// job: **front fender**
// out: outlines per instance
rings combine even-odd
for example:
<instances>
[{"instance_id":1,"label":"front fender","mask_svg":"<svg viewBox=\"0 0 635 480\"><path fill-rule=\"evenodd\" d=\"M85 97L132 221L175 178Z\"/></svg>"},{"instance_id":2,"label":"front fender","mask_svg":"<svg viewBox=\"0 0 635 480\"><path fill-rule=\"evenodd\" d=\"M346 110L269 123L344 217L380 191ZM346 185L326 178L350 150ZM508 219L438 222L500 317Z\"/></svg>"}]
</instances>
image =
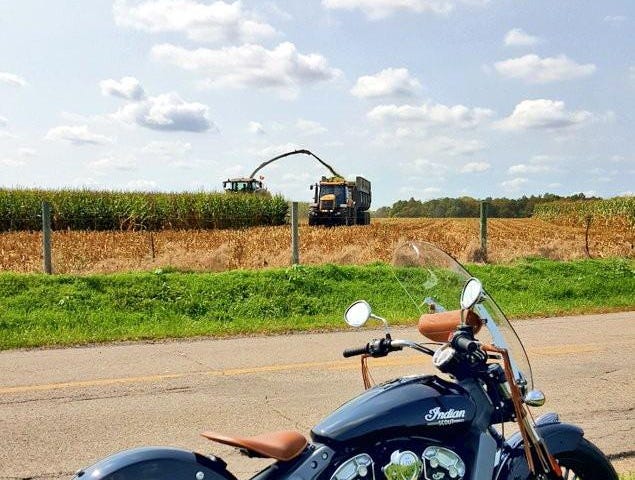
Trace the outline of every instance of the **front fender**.
<instances>
[{"instance_id":1,"label":"front fender","mask_svg":"<svg viewBox=\"0 0 635 480\"><path fill-rule=\"evenodd\" d=\"M584 434L582 429L573 425L559 422L557 415L553 414L547 414L537 420L536 427L541 437L545 442L550 453L554 455L563 452L575 450ZM518 431L508 439L507 446L501 460L495 479L498 480L527 480L531 478L523 446L522 437Z\"/></svg>"},{"instance_id":2,"label":"front fender","mask_svg":"<svg viewBox=\"0 0 635 480\"><path fill-rule=\"evenodd\" d=\"M81 470L77 473L73 480L237 480L234 476L225 469L226 464L221 460L214 457L208 457L192 452L175 448L157 447L143 447L117 453L108 457L89 467Z\"/></svg>"}]
</instances>

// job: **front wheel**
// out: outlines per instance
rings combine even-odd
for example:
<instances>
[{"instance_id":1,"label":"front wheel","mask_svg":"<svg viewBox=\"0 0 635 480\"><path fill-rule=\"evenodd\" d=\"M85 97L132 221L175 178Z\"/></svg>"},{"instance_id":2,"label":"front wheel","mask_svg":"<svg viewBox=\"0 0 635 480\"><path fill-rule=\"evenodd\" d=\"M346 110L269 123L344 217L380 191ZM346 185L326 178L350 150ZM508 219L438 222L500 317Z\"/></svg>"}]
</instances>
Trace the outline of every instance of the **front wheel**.
<instances>
[{"instance_id":1,"label":"front wheel","mask_svg":"<svg viewBox=\"0 0 635 480\"><path fill-rule=\"evenodd\" d=\"M582 438L575 449L576 450L559 452L555 456L562 469L563 477L564 480L618 480L617 474L607 457L593 444L584 438Z\"/></svg>"}]
</instances>

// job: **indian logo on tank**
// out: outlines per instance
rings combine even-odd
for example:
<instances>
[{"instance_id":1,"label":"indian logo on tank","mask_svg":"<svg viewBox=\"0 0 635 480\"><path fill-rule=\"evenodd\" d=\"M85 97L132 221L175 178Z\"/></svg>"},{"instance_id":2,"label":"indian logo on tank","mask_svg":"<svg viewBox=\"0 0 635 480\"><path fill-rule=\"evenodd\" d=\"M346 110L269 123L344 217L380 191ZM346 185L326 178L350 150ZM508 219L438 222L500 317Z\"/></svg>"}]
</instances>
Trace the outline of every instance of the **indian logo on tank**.
<instances>
[{"instance_id":1,"label":"indian logo on tank","mask_svg":"<svg viewBox=\"0 0 635 480\"><path fill-rule=\"evenodd\" d=\"M444 411L441 410L441 407L436 407L429 410L425 417L424 417L428 424L435 425L446 425L463 422L465 421L466 414L466 410L459 410L451 409Z\"/></svg>"}]
</instances>

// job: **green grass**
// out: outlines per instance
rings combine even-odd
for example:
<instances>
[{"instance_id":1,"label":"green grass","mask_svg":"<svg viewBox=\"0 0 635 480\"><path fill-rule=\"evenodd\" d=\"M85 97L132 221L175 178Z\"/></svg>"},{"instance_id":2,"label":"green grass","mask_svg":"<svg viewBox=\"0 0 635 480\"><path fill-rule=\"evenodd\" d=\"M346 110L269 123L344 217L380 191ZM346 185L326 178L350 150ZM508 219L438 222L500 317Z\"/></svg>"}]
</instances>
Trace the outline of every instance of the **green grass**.
<instances>
[{"instance_id":1,"label":"green grass","mask_svg":"<svg viewBox=\"0 0 635 480\"><path fill-rule=\"evenodd\" d=\"M322 266L252 271L232 271L220 273L188 273L165 270L151 273L81 276L58 276L0 273L0 349L113 341L208 335L218 336L343 328L342 313L352 301L363 298L369 301L377 314L384 316L395 324L413 323L418 316L414 307L405 296L386 265L367 266ZM592 260L569 262L530 259L510 265L470 265L469 270L481 279L488 290L512 318L635 309L635 262L631 260ZM438 300L449 308L456 308L459 285L454 285L451 294L434 293Z\"/></svg>"}]
</instances>

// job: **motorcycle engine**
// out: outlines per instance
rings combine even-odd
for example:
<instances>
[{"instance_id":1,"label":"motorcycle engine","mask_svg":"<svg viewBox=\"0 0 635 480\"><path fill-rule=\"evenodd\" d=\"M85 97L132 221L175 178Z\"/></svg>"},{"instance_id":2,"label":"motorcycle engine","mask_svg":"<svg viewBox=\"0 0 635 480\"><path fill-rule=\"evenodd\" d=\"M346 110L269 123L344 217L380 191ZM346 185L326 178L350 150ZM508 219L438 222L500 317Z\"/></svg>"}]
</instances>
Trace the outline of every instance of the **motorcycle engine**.
<instances>
[{"instance_id":1,"label":"motorcycle engine","mask_svg":"<svg viewBox=\"0 0 635 480\"><path fill-rule=\"evenodd\" d=\"M389 462L381 469L385 476L386 480L462 480L466 472L465 464L458 454L451 450L440 446L428 446L420 456L409 450L396 450L391 453ZM370 455L365 453L354 456L342 463L329 480L375 480L374 462Z\"/></svg>"},{"instance_id":2,"label":"motorcycle engine","mask_svg":"<svg viewBox=\"0 0 635 480\"><path fill-rule=\"evenodd\" d=\"M343 480L366 479L373 480L375 479L374 472L374 463L371 457L367 454L359 454L342 463L331 477L331 480Z\"/></svg>"},{"instance_id":3,"label":"motorcycle engine","mask_svg":"<svg viewBox=\"0 0 635 480\"><path fill-rule=\"evenodd\" d=\"M443 447L433 446L429 446L424 452L422 456L424 463L424 474L426 480L444 480L446 479L459 480L463 478L466 472L465 465L462 459L453 451Z\"/></svg>"}]
</instances>

